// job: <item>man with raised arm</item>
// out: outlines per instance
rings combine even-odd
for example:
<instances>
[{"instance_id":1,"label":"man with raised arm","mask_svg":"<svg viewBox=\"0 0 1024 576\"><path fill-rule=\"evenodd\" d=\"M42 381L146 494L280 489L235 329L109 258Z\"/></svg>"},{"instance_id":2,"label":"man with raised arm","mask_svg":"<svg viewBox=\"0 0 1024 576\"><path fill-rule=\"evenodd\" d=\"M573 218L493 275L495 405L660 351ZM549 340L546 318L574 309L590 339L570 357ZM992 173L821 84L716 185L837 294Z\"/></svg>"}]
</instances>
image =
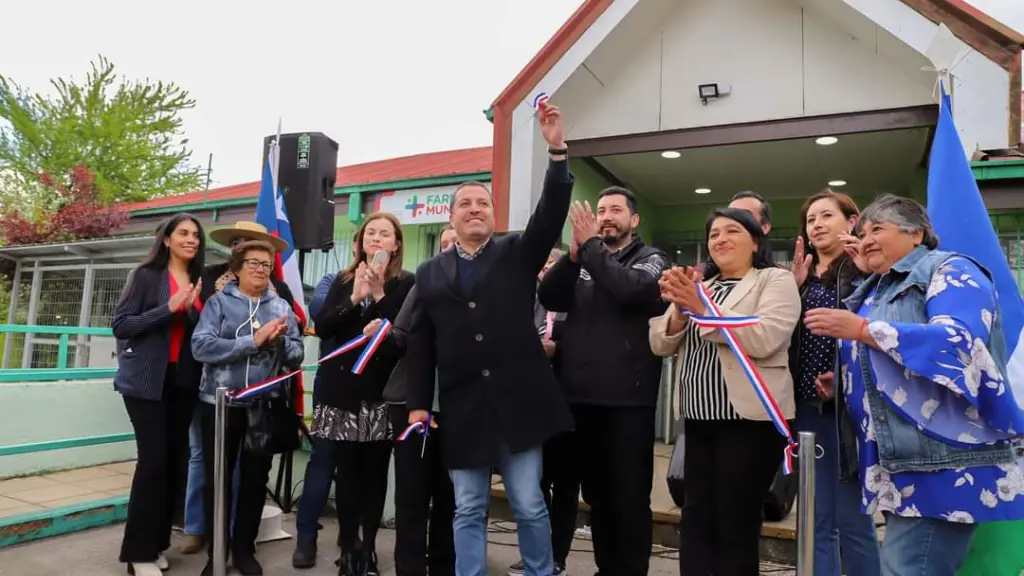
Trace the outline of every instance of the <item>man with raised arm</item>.
<instances>
[{"instance_id":1,"label":"man with raised arm","mask_svg":"<svg viewBox=\"0 0 1024 576\"><path fill-rule=\"evenodd\" d=\"M494 204L490 190L481 183L464 183L457 188L451 200L451 223L458 237L455 248L422 264L417 273L417 292L405 361L410 374L408 402L410 424L422 421L433 427L428 415L433 403L436 366L440 408L443 414L442 456L453 481L456 504L454 527L457 575L476 576L486 573L487 519L493 467L500 470L516 520L521 554L527 575L550 576L554 567L548 515L541 489L542 443L572 426L572 419L534 325L533 312L537 277L559 237L567 216L574 182L568 168L563 119L559 108L543 101L537 111L540 131L547 143L550 160L539 201L523 233L494 237Z\"/></svg>"}]
</instances>

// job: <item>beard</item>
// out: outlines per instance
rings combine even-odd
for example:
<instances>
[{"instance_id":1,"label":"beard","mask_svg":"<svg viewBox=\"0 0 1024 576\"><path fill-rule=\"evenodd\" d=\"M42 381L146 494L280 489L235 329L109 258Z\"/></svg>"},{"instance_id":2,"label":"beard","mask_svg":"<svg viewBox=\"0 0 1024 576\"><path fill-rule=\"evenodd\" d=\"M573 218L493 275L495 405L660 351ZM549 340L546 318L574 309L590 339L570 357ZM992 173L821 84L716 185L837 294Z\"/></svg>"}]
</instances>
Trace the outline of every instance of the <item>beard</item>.
<instances>
[{"instance_id":1,"label":"beard","mask_svg":"<svg viewBox=\"0 0 1024 576\"><path fill-rule=\"evenodd\" d=\"M614 245L619 243L627 236L628 232L625 230L614 224L609 224L605 226L602 226L602 231L601 240L607 245ZM610 226L611 230L607 230Z\"/></svg>"}]
</instances>

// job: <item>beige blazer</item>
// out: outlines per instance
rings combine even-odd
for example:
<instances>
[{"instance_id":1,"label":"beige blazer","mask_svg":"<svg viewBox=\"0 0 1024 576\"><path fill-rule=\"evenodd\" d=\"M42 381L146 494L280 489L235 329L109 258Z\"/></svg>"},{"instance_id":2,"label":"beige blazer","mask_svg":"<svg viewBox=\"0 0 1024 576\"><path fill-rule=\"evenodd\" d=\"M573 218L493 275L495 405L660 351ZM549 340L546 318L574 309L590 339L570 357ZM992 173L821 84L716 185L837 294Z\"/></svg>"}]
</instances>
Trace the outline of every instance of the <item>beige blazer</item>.
<instances>
[{"instance_id":1,"label":"beige blazer","mask_svg":"<svg viewBox=\"0 0 1024 576\"><path fill-rule=\"evenodd\" d=\"M792 334L799 320L801 308L801 299L793 275L787 270L772 267L759 270L753 269L733 288L721 307L724 314L736 316L757 315L761 322L754 326L732 329L735 337L753 361L786 418L792 420L795 416L794 386L788 365L788 351ZM718 356L726 385L729 401L740 416L746 419L763 421L769 419L767 414L735 356L724 340L718 329L700 328L699 337L718 343ZM671 306L664 315L649 320L649 342L654 354L665 357L677 355L674 379L676 398L680 398L681 372L687 352L683 337L685 330L673 335L666 335L671 311ZM713 278L704 284L710 285Z\"/></svg>"}]
</instances>

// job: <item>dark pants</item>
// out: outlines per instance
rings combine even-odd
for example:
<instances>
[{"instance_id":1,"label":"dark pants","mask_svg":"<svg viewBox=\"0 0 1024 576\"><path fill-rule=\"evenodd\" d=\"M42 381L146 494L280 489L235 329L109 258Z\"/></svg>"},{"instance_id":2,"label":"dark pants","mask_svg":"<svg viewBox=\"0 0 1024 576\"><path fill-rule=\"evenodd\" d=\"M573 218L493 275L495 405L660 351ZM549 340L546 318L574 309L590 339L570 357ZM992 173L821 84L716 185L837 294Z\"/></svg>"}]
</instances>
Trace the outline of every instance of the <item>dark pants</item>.
<instances>
[{"instance_id":1,"label":"dark pants","mask_svg":"<svg viewBox=\"0 0 1024 576\"><path fill-rule=\"evenodd\" d=\"M763 520L762 504L782 460L785 440L769 421L731 420L709 421L685 420L684 502L680 527L680 576L759 576L759 542Z\"/></svg>"},{"instance_id":2,"label":"dark pants","mask_svg":"<svg viewBox=\"0 0 1024 576\"><path fill-rule=\"evenodd\" d=\"M335 442L317 437L311 437L312 449L306 468L302 485L302 492L299 500L296 519L298 538L304 540L316 540L320 528L319 519L323 514L330 491L331 484L335 482L336 468L334 449Z\"/></svg>"},{"instance_id":3,"label":"dark pants","mask_svg":"<svg viewBox=\"0 0 1024 576\"><path fill-rule=\"evenodd\" d=\"M224 443L224 484L225 520L230 518L231 502L235 507L235 518L231 537L232 524L226 520L224 537L227 544L225 548L234 558L252 556L255 552L255 545L266 497L266 487L272 462L272 456L249 452L243 448L244 438L248 426L247 411L244 407L228 407ZM200 410L204 471L206 479L203 490L204 513L207 531L211 536L208 548L209 555L213 555L214 503L215 408L213 404L201 403ZM233 493L232 479L234 475L236 464L240 467L240 473L237 498Z\"/></svg>"},{"instance_id":4,"label":"dark pants","mask_svg":"<svg viewBox=\"0 0 1024 576\"><path fill-rule=\"evenodd\" d=\"M575 533L577 516L579 508L580 480L577 464L575 432L569 431L558 435L547 441L543 448L543 469L542 488L550 519L554 562L564 565L568 556Z\"/></svg>"},{"instance_id":5,"label":"dark pants","mask_svg":"<svg viewBox=\"0 0 1024 576\"><path fill-rule=\"evenodd\" d=\"M389 464L392 446L390 440L372 442L360 442L342 441L332 442L335 465L337 470L335 499L339 517L339 542L343 552L354 552L360 550L375 551L375 538L381 522L387 494ZM359 532L360 526L362 530L361 539Z\"/></svg>"},{"instance_id":6,"label":"dark pants","mask_svg":"<svg viewBox=\"0 0 1024 576\"><path fill-rule=\"evenodd\" d=\"M440 428L431 430L423 450L423 436L417 435L394 443L395 471L395 501L396 523L395 563L397 576L425 576L429 572L431 576L455 576L455 555L453 525L455 508L454 491L451 479L440 458ZM391 404L389 408L393 428L397 434L408 425L408 412L405 405ZM441 424L440 416L435 414L433 420Z\"/></svg>"},{"instance_id":7,"label":"dark pants","mask_svg":"<svg viewBox=\"0 0 1024 576\"><path fill-rule=\"evenodd\" d=\"M590 510L594 558L600 573L621 576L647 575L652 543L652 517L650 496L653 482L655 423L655 409L651 407L617 407L577 405L573 407L575 417L582 495Z\"/></svg>"},{"instance_id":8,"label":"dark pants","mask_svg":"<svg viewBox=\"0 0 1024 576\"><path fill-rule=\"evenodd\" d=\"M145 400L124 396L123 400L134 431L137 448L137 462L131 488L124 534L119 561L131 563L154 562L160 552L169 548L172 521L179 494L185 490L178 472L188 457L188 428L197 397L196 391L175 386L176 365L170 363L165 374L162 399L158 401Z\"/></svg>"}]
</instances>

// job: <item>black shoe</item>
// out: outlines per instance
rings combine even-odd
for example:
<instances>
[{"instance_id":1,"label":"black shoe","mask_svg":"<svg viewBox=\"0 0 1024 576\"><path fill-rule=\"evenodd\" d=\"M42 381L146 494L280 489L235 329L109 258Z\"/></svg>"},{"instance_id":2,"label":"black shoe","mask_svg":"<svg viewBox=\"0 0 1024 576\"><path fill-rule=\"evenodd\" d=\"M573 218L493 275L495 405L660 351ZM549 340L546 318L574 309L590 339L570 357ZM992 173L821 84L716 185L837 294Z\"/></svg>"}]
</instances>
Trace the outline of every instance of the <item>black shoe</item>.
<instances>
[{"instance_id":1,"label":"black shoe","mask_svg":"<svg viewBox=\"0 0 1024 576\"><path fill-rule=\"evenodd\" d=\"M567 576L567 572L565 564L559 562L555 562L554 567L554 576Z\"/></svg>"},{"instance_id":2,"label":"black shoe","mask_svg":"<svg viewBox=\"0 0 1024 576\"><path fill-rule=\"evenodd\" d=\"M213 576L214 572L212 560L208 560L206 564L201 573L201 576Z\"/></svg>"},{"instance_id":3,"label":"black shoe","mask_svg":"<svg viewBox=\"0 0 1024 576\"><path fill-rule=\"evenodd\" d=\"M374 551L367 551L362 554L363 560L363 569L362 576L380 576L377 566L378 557Z\"/></svg>"},{"instance_id":4,"label":"black shoe","mask_svg":"<svg viewBox=\"0 0 1024 576\"><path fill-rule=\"evenodd\" d=\"M337 576L364 576L365 572L361 553L344 552L341 556L335 563L339 568Z\"/></svg>"},{"instance_id":5,"label":"black shoe","mask_svg":"<svg viewBox=\"0 0 1024 576\"><path fill-rule=\"evenodd\" d=\"M262 567L253 555L232 556L232 565L238 572L244 576L263 576L263 571Z\"/></svg>"},{"instance_id":6,"label":"black shoe","mask_svg":"<svg viewBox=\"0 0 1024 576\"><path fill-rule=\"evenodd\" d=\"M297 542L292 558L292 564L294 568L301 569L305 569L314 567L316 562L317 548L317 541L314 539L308 539L300 538Z\"/></svg>"}]
</instances>

